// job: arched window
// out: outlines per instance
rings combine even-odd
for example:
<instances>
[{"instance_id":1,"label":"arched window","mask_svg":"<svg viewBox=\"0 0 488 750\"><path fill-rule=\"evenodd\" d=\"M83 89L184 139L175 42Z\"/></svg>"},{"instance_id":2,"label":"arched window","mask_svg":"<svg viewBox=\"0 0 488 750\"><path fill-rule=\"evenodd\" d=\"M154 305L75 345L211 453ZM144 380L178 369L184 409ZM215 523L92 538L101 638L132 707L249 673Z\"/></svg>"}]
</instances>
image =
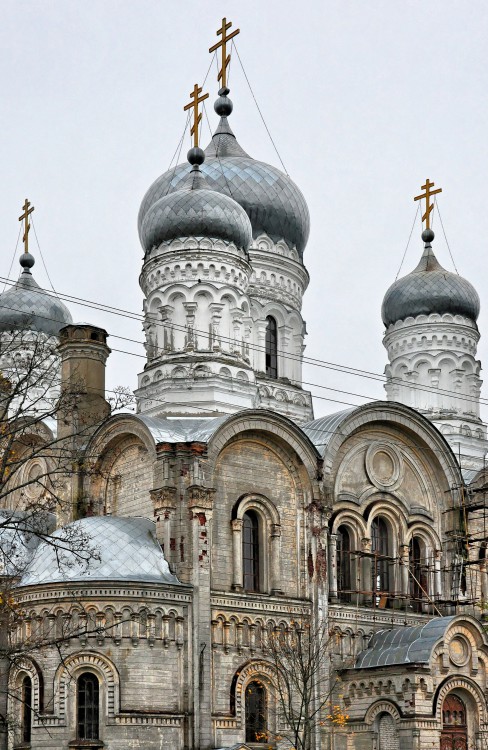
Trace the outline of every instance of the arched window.
<instances>
[{"instance_id":1,"label":"arched window","mask_svg":"<svg viewBox=\"0 0 488 750\"><path fill-rule=\"evenodd\" d=\"M337 530L337 587L339 600L346 603L351 601L351 540L349 530L344 526L340 526Z\"/></svg>"},{"instance_id":2,"label":"arched window","mask_svg":"<svg viewBox=\"0 0 488 750\"><path fill-rule=\"evenodd\" d=\"M411 540L409 546L409 585L411 604L412 608L416 611L422 611L422 603L427 601L427 587L428 585L426 573L427 568L425 559L423 559L422 552L423 545L419 537L414 536Z\"/></svg>"},{"instance_id":3,"label":"arched window","mask_svg":"<svg viewBox=\"0 0 488 750\"><path fill-rule=\"evenodd\" d=\"M22 728L22 739L23 743L30 744L31 740L32 716L32 682L30 676L25 676L22 682L22 691L21 695L22 705L22 720L21 724Z\"/></svg>"},{"instance_id":4,"label":"arched window","mask_svg":"<svg viewBox=\"0 0 488 750\"><path fill-rule=\"evenodd\" d=\"M265 360L266 374L268 377L276 379L278 377L277 356L277 325L276 321L271 315L266 318L267 322L265 344Z\"/></svg>"},{"instance_id":5,"label":"arched window","mask_svg":"<svg viewBox=\"0 0 488 750\"><path fill-rule=\"evenodd\" d=\"M389 572L390 557L388 528L386 522L381 516L377 516L372 522L371 531L372 550L373 554L372 567L372 586L373 592L378 594L376 603L380 606L387 606L388 600L386 596L390 589Z\"/></svg>"},{"instance_id":6,"label":"arched window","mask_svg":"<svg viewBox=\"0 0 488 750\"><path fill-rule=\"evenodd\" d=\"M94 740L99 739L99 682L97 676L88 672L81 674L77 681L77 738L81 740Z\"/></svg>"},{"instance_id":7,"label":"arched window","mask_svg":"<svg viewBox=\"0 0 488 750\"><path fill-rule=\"evenodd\" d=\"M268 741L267 730L267 698L266 689L262 683L258 681L253 681L248 684L245 691L245 714L246 742L256 743L260 742L265 743Z\"/></svg>"},{"instance_id":8,"label":"arched window","mask_svg":"<svg viewBox=\"0 0 488 750\"><path fill-rule=\"evenodd\" d=\"M242 543L243 583L244 590L249 591L260 591L260 575L259 544L259 522L257 514L254 511L250 510L243 514Z\"/></svg>"}]
</instances>

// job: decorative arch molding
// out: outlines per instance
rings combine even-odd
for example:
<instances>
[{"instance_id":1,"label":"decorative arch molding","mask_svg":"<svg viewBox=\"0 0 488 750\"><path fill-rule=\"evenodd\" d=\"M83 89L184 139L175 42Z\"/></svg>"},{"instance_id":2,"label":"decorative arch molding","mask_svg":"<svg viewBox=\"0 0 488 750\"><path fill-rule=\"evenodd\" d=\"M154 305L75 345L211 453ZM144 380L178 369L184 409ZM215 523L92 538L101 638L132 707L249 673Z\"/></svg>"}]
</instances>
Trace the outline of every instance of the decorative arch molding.
<instances>
[{"instance_id":1,"label":"decorative arch molding","mask_svg":"<svg viewBox=\"0 0 488 750\"><path fill-rule=\"evenodd\" d=\"M18 708L19 698L17 696L21 688L22 679L27 676L31 679L32 687L32 708L35 715L43 712L43 699L44 685L42 672L37 664L33 659L25 657L20 657L11 668L9 674L9 702L14 714Z\"/></svg>"},{"instance_id":2,"label":"decorative arch molding","mask_svg":"<svg viewBox=\"0 0 488 750\"><path fill-rule=\"evenodd\" d=\"M402 716L399 707L392 702L383 700L378 701L368 708L364 718L365 723L371 726L380 714L385 713L391 715L395 722L400 723Z\"/></svg>"},{"instance_id":3,"label":"decorative arch molding","mask_svg":"<svg viewBox=\"0 0 488 750\"><path fill-rule=\"evenodd\" d=\"M487 706L485 697L481 687L469 678L459 676L457 677L449 677L439 686L434 697L433 706L433 716L437 719L439 723L442 723L442 707L445 699L449 693L458 690L464 691L471 697L477 708L479 724L485 724L487 720Z\"/></svg>"},{"instance_id":4,"label":"decorative arch molding","mask_svg":"<svg viewBox=\"0 0 488 750\"><path fill-rule=\"evenodd\" d=\"M338 511L333 520L331 530L331 534L336 534L338 529L342 525L346 525L359 540L366 537L367 533L367 529L363 515L350 509L345 508Z\"/></svg>"},{"instance_id":5,"label":"decorative arch molding","mask_svg":"<svg viewBox=\"0 0 488 750\"><path fill-rule=\"evenodd\" d=\"M156 452L155 447L157 443L153 435L142 419L138 416L130 414L121 414L113 417L105 424L95 432L85 451L87 458L91 456L102 456L107 453L112 445L116 447L117 443L126 437L130 437L137 438L144 446L152 458L156 459Z\"/></svg>"},{"instance_id":6,"label":"decorative arch molding","mask_svg":"<svg viewBox=\"0 0 488 750\"><path fill-rule=\"evenodd\" d=\"M385 500L384 495L379 498L372 498L370 504L365 513L366 520L367 536L371 536L371 527L373 520L379 516L386 518L390 525L392 533L399 539L406 539L407 535L407 519L402 508L393 502L394 498L389 501Z\"/></svg>"},{"instance_id":7,"label":"decorative arch molding","mask_svg":"<svg viewBox=\"0 0 488 750\"><path fill-rule=\"evenodd\" d=\"M252 493L243 496L238 500L233 509L232 519L242 520L245 513L248 510L254 509L263 514L268 522L278 526L280 525L280 519L278 511L273 502L263 495Z\"/></svg>"},{"instance_id":8,"label":"decorative arch molding","mask_svg":"<svg viewBox=\"0 0 488 750\"><path fill-rule=\"evenodd\" d=\"M328 444L324 456L324 481L329 491L332 491L334 476L333 468L340 448L348 438L362 427L383 422L414 435L417 442L421 441L432 453L446 477L446 485L454 487L461 487L463 482L458 464L450 446L439 430L428 419L412 408L396 402L386 402L376 401L359 407L345 414L342 421L336 427L335 433Z\"/></svg>"},{"instance_id":9,"label":"decorative arch molding","mask_svg":"<svg viewBox=\"0 0 488 750\"><path fill-rule=\"evenodd\" d=\"M416 536L421 537L424 543L433 551L442 549L439 537L432 525L425 522L416 521L411 525L409 527L405 542L407 545Z\"/></svg>"},{"instance_id":10,"label":"decorative arch molding","mask_svg":"<svg viewBox=\"0 0 488 750\"><path fill-rule=\"evenodd\" d=\"M96 674L104 686L106 693L105 704L107 717L114 718L120 709L120 680L118 672L114 664L105 656L96 652L87 651L67 657L57 670L54 678L55 694L55 711L58 715L60 720L65 724L67 715L67 704L71 685L76 682L78 675L86 671Z\"/></svg>"},{"instance_id":11,"label":"decorative arch molding","mask_svg":"<svg viewBox=\"0 0 488 750\"><path fill-rule=\"evenodd\" d=\"M230 705L231 712L242 726L244 718L244 702L245 690L248 684L256 679L262 680L273 694L276 688L277 676L275 667L271 664L263 660L252 660L244 665L235 673L231 684Z\"/></svg>"},{"instance_id":12,"label":"decorative arch molding","mask_svg":"<svg viewBox=\"0 0 488 750\"><path fill-rule=\"evenodd\" d=\"M275 442L277 438L295 453L303 464L311 481L316 480L321 461L318 451L308 437L290 420L282 415L264 410L249 410L232 416L219 427L210 439L208 445L208 461L213 473L219 455L228 443L239 434L251 431L264 433L268 435L271 443Z\"/></svg>"}]
</instances>

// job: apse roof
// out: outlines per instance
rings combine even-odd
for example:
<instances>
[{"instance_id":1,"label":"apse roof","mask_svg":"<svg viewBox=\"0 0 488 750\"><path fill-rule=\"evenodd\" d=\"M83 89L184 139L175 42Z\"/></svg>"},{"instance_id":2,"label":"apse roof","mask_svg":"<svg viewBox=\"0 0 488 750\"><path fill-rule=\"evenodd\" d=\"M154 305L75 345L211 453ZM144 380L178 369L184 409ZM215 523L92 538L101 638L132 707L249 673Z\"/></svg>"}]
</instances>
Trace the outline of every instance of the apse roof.
<instances>
[{"instance_id":1,"label":"apse roof","mask_svg":"<svg viewBox=\"0 0 488 750\"><path fill-rule=\"evenodd\" d=\"M129 581L177 584L177 579L170 572L162 550L154 534L154 523L148 519L131 517L97 516L76 521L56 531L49 540L40 544L20 582L21 586L62 582Z\"/></svg>"},{"instance_id":2,"label":"apse roof","mask_svg":"<svg viewBox=\"0 0 488 750\"><path fill-rule=\"evenodd\" d=\"M326 448L341 424L357 407L352 407L347 409L327 415L309 422L301 426L301 428L322 455Z\"/></svg>"},{"instance_id":3,"label":"apse roof","mask_svg":"<svg viewBox=\"0 0 488 750\"><path fill-rule=\"evenodd\" d=\"M169 418L151 417L137 413L136 418L143 422L149 430L154 439L156 444L167 442L168 443L199 442L206 443L223 423L230 418L230 414L219 417L201 418Z\"/></svg>"},{"instance_id":4,"label":"apse roof","mask_svg":"<svg viewBox=\"0 0 488 750\"><path fill-rule=\"evenodd\" d=\"M408 664L420 664L429 663L433 647L444 635L454 616L435 618L419 626L382 630L374 635L367 649L363 651L358 655L355 665L355 669L363 669Z\"/></svg>"}]
</instances>

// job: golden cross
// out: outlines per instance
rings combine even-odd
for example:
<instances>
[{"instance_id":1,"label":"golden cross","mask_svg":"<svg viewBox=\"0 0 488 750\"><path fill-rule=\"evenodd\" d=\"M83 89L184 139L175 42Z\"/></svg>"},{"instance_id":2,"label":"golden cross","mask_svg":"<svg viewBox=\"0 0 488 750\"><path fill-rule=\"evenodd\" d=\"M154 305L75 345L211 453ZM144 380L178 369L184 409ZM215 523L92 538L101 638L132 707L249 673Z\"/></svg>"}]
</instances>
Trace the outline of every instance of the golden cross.
<instances>
[{"instance_id":1,"label":"golden cross","mask_svg":"<svg viewBox=\"0 0 488 750\"><path fill-rule=\"evenodd\" d=\"M26 197L23 207L22 206L24 213L19 217L19 221L24 221L24 236L23 234L24 249L25 253L28 253L28 234L30 229L30 225L28 217L35 210Z\"/></svg>"},{"instance_id":2,"label":"golden cross","mask_svg":"<svg viewBox=\"0 0 488 750\"><path fill-rule=\"evenodd\" d=\"M227 55L226 46L228 42L240 33L240 29L234 30L231 34L227 35L227 30L232 26L232 22L227 22L225 16L222 20L222 26L216 33L222 37L218 42L209 49L210 54L221 47L222 49L222 66L218 75L218 81L221 81L222 88L227 88L227 69L229 65L231 55Z\"/></svg>"},{"instance_id":3,"label":"golden cross","mask_svg":"<svg viewBox=\"0 0 488 750\"><path fill-rule=\"evenodd\" d=\"M198 127L202 118L202 114L198 112L198 105L209 97L208 93L201 95L202 89L196 83L193 90L190 94L191 101L184 107L184 112L192 108L193 108L193 122L190 133L194 138L194 147L197 148L199 144L198 141Z\"/></svg>"},{"instance_id":4,"label":"golden cross","mask_svg":"<svg viewBox=\"0 0 488 750\"><path fill-rule=\"evenodd\" d=\"M426 208L425 212L422 217L422 221L426 221L426 229L430 229L430 215L433 209L433 206L430 202L430 197L441 192L442 192L442 188L431 190L432 187L434 187L435 183L431 182L427 177L426 182L421 189L426 191L422 194L415 197L414 200L415 201L425 198L426 202Z\"/></svg>"}]
</instances>

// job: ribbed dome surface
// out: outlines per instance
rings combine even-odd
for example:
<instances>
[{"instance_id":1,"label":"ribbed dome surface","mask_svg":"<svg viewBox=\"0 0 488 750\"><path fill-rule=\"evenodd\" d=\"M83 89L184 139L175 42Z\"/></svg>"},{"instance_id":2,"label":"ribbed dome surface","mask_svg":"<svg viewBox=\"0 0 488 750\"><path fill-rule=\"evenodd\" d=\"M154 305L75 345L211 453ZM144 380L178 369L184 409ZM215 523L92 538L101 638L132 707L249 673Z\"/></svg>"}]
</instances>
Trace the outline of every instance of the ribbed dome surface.
<instances>
[{"instance_id":1,"label":"ribbed dome surface","mask_svg":"<svg viewBox=\"0 0 488 750\"><path fill-rule=\"evenodd\" d=\"M445 270L436 259L430 244L426 244L422 257L417 267L411 273L392 284L385 295L382 306L382 317L385 327L408 317L415 317L422 314L427 315L434 313L442 314L449 313L454 315L458 314L476 321L480 310L480 302L478 294L470 282L458 275Z\"/></svg>"},{"instance_id":2,"label":"ribbed dome surface","mask_svg":"<svg viewBox=\"0 0 488 750\"><path fill-rule=\"evenodd\" d=\"M200 171L194 168L188 176L188 165L185 166L181 188L175 192L164 191L163 196L154 202L146 212L140 228L141 242L146 252L165 241L189 237L206 237L232 242L246 252L252 240L252 232L251 225L244 209L233 199L215 190L210 189Z\"/></svg>"},{"instance_id":3,"label":"ribbed dome surface","mask_svg":"<svg viewBox=\"0 0 488 750\"><path fill-rule=\"evenodd\" d=\"M207 158L201 168L210 188L231 197L241 205L250 219L254 239L264 233L274 241L284 240L290 247L296 247L301 257L308 239L310 222L308 208L302 193L292 180L275 167L252 159L239 145L227 122L227 117L222 117L218 128L205 152ZM160 176L148 190L142 202L139 214L139 230L141 241L145 247L144 225L146 216L151 207L165 195L181 188L187 176L187 164L181 164Z\"/></svg>"},{"instance_id":4,"label":"ribbed dome surface","mask_svg":"<svg viewBox=\"0 0 488 750\"><path fill-rule=\"evenodd\" d=\"M0 295L0 331L23 330L37 331L54 336L58 335L60 329L66 325L72 323L72 317L68 309L58 298L43 291L34 279L29 269L35 263L31 255L27 260L24 254L20 259L23 270L16 284Z\"/></svg>"},{"instance_id":5,"label":"ribbed dome surface","mask_svg":"<svg viewBox=\"0 0 488 750\"><path fill-rule=\"evenodd\" d=\"M47 541L40 544L21 581L22 586L69 581L137 581L159 583L177 583L177 579L171 574L163 553L154 535L154 523L148 519L124 517L101 516L82 519L56 531L52 536L52 542ZM82 547L87 553L86 557L79 552Z\"/></svg>"}]
</instances>

